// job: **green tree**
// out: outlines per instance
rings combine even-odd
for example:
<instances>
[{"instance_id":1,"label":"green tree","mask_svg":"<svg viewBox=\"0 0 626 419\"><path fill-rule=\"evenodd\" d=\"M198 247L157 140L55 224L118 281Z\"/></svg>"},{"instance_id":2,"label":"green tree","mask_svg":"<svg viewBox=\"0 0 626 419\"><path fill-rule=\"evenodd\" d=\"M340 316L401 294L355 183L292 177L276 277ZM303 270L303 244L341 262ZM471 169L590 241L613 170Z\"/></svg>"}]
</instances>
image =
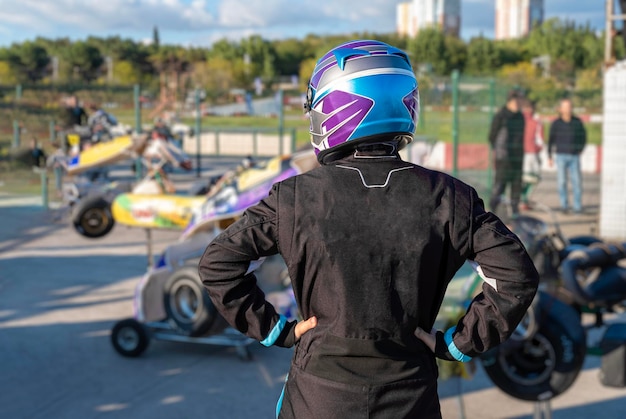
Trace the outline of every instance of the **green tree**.
<instances>
[{"instance_id":1,"label":"green tree","mask_svg":"<svg viewBox=\"0 0 626 419\"><path fill-rule=\"evenodd\" d=\"M6 61L0 60L0 85L13 85L18 83L18 79L15 74L10 64Z\"/></svg>"},{"instance_id":2,"label":"green tree","mask_svg":"<svg viewBox=\"0 0 626 419\"><path fill-rule=\"evenodd\" d=\"M113 77L116 82L120 84L127 85L135 84L143 82L143 74L136 66L134 62L121 60L114 62L113 69Z\"/></svg>"},{"instance_id":3,"label":"green tree","mask_svg":"<svg viewBox=\"0 0 626 419\"><path fill-rule=\"evenodd\" d=\"M69 48L64 51L64 58L70 66L72 73L71 77L88 83L92 82L99 77L104 60L103 56L98 48L83 41L75 41Z\"/></svg>"},{"instance_id":4,"label":"green tree","mask_svg":"<svg viewBox=\"0 0 626 419\"><path fill-rule=\"evenodd\" d=\"M481 36L470 39L467 48L467 52L466 73L473 75L490 75L494 74L500 65L500 59L498 51L495 47L494 42Z\"/></svg>"},{"instance_id":5,"label":"green tree","mask_svg":"<svg viewBox=\"0 0 626 419\"><path fill-rule=\"evenodd\" d=\"M315 58L310 58L305 60L300 63L299 75L300 87L300 91L306 92L308 88L308 84L311 77L317 61Z\"/></svg>"},{"instance_id":6,"label":"green tree","mask_svg":"<svg viewBox=\"0 0 626 419\"><path fill-rule=\"evenodd\" d=\"M160 40L158 28L159 27L155 26L153 28L153 35L152 44L153 48L158 50L160 46Z\"/></svg>"},{"instance_id":7,"label":"green tree","mask_svg":"<svg viewBox=\"0 0 626 419\"><path fill-rule=\"evenodd\" d=\"M560 60L569 63L571 69L592 68L602 62L603 56L603 49L602 38L596 35L589 25L580 26L570 21L554 18L546 21L541 25L535 28L530 32L527 43L529 51L533 56L549 55L553 61Z\"/></svg>"},{"instance_id":8,"label":"green tree","mask_svg":"<svg viewBox=\"0 0 626 419\"><path fill-rule=\"evenodd\" d=\"M11 48L7 51L7 61L20 82L36 82L42 79L45 75L48 69L48 65L50 62L50 58L45 48L33 42L27 41L21 44L13 44Z\"/></svg>"},{"instance_id":9,"label":"green tree","mask_svg":"<svg viewBox=\"0 0 626 419\"><path fill-rule=\"evenodd\" d=\"M201 86L206 89L208 98L216 100L227 95L230 90L236 85L231 62L221 57L216 57L203 62L198 62L194 63L193 69L191 77L193 83L197 86Z\"/></svg>"},{"instance_id":10,"label":"green tree","mask_svg":"<svg viewBox=\"0 0 626 419\"><path fill-rule=\"evenodd\" d=\"M294 38L287 39L273 42L272 46L275 53L275 64L276 72L280 75L289 75L298 74L301 62L308 58L314 58L312 52L308 52L305 47L303 42Z\"/></svg>"},{"instance_id":11,"label":"green tree","mask_svg":"<svg viewBox=\"0 0 626 419\"><path fill-rule=\"evenodd\" d=\"M447 54L447 64L446 73L450 74L452 70L456 69L463 72L465 68L467 60L467 45L462 40L457 37L447 35L445 38L445 43Z\"/></svg>"},{"instance_id":12,"label":"green tree","mask_svg":"<svg viewBox=\"0 0 626 419\"><path fill-rule=\"evenodd\" d=\"M408 44L408 52L412 60L416 65L429 66L435 74L442 75L447 74L449 67L449 61L448 53L446 49L446 40L444 35L440 30L433 28L420 30L417 36L410 40Z\"/></svg>"}]
</instances>

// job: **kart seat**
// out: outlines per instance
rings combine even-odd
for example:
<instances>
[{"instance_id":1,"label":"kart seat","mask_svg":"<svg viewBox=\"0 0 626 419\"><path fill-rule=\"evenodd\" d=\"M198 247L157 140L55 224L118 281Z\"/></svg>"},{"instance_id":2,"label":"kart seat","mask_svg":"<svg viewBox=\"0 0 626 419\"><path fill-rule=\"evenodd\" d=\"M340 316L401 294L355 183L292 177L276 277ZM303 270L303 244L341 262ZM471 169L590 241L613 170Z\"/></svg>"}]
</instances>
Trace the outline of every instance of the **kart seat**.
<instances>
[{"instance_id":1,"label":"kart seat","mask_svg":"<svg viewBox=\"0 0 626 419\"><path fill-rule=\"evenodd\" d=\"M604 306L611 306L626 299L626 267L619 262L626 260L626 243L621 244L595 244L583 249L577 249L571 252L561 265L561 271L565 287L575 296L579 303L584 304L592 303Z\"/></svg>"}]
</instances>

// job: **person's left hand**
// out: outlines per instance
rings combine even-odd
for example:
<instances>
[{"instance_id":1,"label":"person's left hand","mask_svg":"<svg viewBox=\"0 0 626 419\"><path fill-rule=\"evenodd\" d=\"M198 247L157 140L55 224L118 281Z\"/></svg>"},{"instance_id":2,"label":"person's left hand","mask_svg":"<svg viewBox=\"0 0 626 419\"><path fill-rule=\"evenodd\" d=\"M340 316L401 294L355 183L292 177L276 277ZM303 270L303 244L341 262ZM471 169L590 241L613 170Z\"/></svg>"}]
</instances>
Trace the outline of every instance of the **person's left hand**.
<instances>
[{"instance_id":1,"label":"person's left hand","mask_svg":"<svg viewBox=\"0 0 626 419\"><path fill-rule=\"evenodd\" d=\"M309 318L309 319L298 322L295 327L295 331L294 331L296 340L297 342L300 338L300 337L310 330L316 327L317 325L317 317L313 316Z\"/></svg>"}]
</instances>

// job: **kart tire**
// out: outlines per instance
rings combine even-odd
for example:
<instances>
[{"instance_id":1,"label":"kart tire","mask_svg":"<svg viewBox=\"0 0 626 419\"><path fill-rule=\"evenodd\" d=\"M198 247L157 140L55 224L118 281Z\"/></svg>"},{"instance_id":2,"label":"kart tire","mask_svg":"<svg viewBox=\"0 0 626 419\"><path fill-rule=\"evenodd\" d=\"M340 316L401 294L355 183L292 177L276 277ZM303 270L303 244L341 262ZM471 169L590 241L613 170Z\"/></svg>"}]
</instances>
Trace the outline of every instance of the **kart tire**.
<instances>
[{"instance_id":1,"label":"kart tire","mask_svg":"<svg viewBox=\"0 0 626 419\"><path fill-rule=\"evenodd\" d=\"M75 206L73 210L73 215L72 219L75 230L84 237L93 238L99 238L108 234L114 226L115 222L111 212L111 204L106 199L99 195L93 195L80 200Z\"/></svg>"},{"instance_id":2,"label":"kart tire","mask_svg":"<svg viewBox=\"0 0 626 419\"><path fill-rule=\"evenodd\" d=\"M585 331L581 324L579 315L574 308L547 294L541 293L539 302L540 316L540 324L536 333L528 339L513 344L507 342L481 355L481 361L486 373L495 385L510 396L524 400L533 401L548 400L566 391L574 382L582 367L586 352L586 340Z\"/></svg>"},{"instance_id":3,"label":"kart tire","mask_svg":"<svg viewBox=\"0 0 626 419\"><path fill-rule=\"evenodd\" d=\"M220 317L207 292L200 281L199 276L195 267L186 266L175 271L166 282L164 289L164 307L167 314L168 321L178 332L193 337L206 335L211 329L214 324L217 317Z\"/></svg>"},{"instance_id":4,"label":"kart tire","mask_svg":"<svg viewBox=\"0 0 626 419\"><path fill-rule=\"evenodd\" d=\"M114 348L117 352L123 356L130 357L137 357L145 351L149 343L149 336L143 325L134 319L126 319L116 323L113 328L111 334L111 341Z\"/></svg>"}]
</instances>

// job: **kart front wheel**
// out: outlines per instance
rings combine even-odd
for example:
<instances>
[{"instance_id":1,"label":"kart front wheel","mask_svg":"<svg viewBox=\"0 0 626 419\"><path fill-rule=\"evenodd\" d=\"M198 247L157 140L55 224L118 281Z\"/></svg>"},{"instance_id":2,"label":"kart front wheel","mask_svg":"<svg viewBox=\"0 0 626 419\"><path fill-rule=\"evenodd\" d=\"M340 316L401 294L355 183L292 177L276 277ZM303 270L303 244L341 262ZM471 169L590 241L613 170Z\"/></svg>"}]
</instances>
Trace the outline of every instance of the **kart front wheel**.
<instances>
[{"instance_id":1,"label":"kart front wheel","mask_svg":"<svg viewBox=\"0 0 626 419\"><path fill-rule=\"evenodd\" d=\"M143 353L147 348L149 343L149 336L144 326L135 319L127 319L117 322L114 326L111 333L111 341L114 348L117 352L123 356L130 357L137 357Z\"/></svg>"},{"instance_id":2,"label":"kart front wheel","mask_svg":"<svg viewBox=\"0 0 626 419\"><path fill-rule=\"evenodd\" d=\"M111 206L109 202L101 196L91 196L79 201L74 209L72 219L75 230L80 234L89 238L97 238L102 237L109 233L113 227L115 222L111 212Z\"/></svg>"}]
</instances>

